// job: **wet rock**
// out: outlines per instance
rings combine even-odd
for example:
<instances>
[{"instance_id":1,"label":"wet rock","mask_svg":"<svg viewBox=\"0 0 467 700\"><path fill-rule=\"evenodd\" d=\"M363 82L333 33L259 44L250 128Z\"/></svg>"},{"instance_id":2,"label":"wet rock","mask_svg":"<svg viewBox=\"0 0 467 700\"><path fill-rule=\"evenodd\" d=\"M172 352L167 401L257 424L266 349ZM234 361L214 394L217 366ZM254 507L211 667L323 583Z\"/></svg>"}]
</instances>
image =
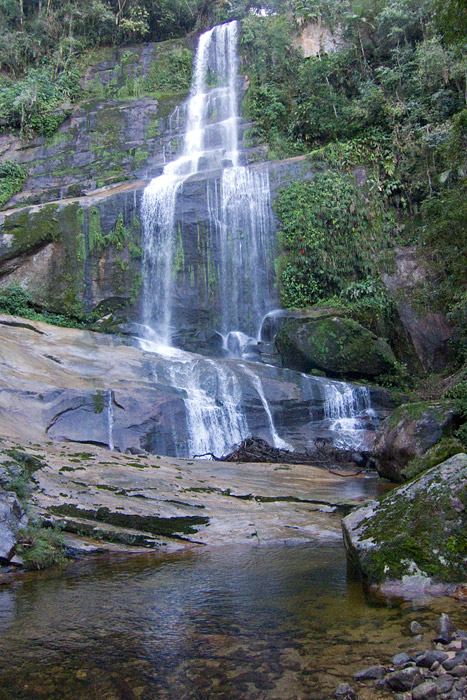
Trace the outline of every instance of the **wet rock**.
<instances>
[{"instance_id":1,"label":"wet rock","mask_svg":"<svg viewBox=\"0 0 467 700\"><path fill-rule=\"evenodd\" d=\"M0 490L0 563L8 563L13 557L16 545L16 535L17 529L27 524L27 517L22 506L15 493Z\"/></svg>"},{"instance_id":2,"label":"wet rock","mask_svg":"<svg viewBox=\"0 0 467 700\"><path fill-rule=\"evenodd\" d=\"M349 560L355 565L368 583L381 583L387 581L398 581L401 590L410 588L421 592L438 582L457 582L467 580L467 564L462 546L446 547L446 541L461 543L467 524L467 515L455 512L450 505L452 495L467 498L467 455L460 454L429 470L411 482L395 489L379 502L372 502L363 508L352 512L342 520L344 540Z\"/></svg>"},{"instance_id":3,"label":"wet rock","mask_svg":"<svg viewBox=\"0 0 467 700\"><path fill-rule=\"evenodd\" d=\"M385 686L395 691L407 691L411 690L423 682L424 679L418 668L410 667L395 672L386 677L385 682Z\"/></svg>"},{"instance_id":4,"label":"wet rock","mask_svg":"<svg viewBox=\"0 0 467 700\"><path fill-rule=\"evenodd\" d=\"M438 693L438 687L433 681L429 680L422 683L416 687L412 691L412 700L427 700L436 697Z\"/></svg>"},{"instance_id":5,"label":"wet rock","mask_svg":"<svg viewBox=\"0 0 467 700\"><path fill-rule=\"evenodd\" d=\"M270 420L258 392L258 385L262 388L280 437L301 453L312 446L315 438L322 437L332 441L336 431L325 417L325 407L343 392L355 392L355 400L364 409L370 397L374 415L369 426L363 418L356 431L361 448L371 450L381 417L387 416L386 392L372 389L361 399L361 387L344 385L328 379L308 377L284 369L258 364L250 375L241 360L219 359L216 363L198 356L187 356L188 375L180 364L177 382L173 377L174 362L160 355L145 352L119 336L62 328L30 321L30 329L10 325L13 317L0 316L0 355L8 370L0 374L0 407L4 431L39 441L47 435L54 440L96 444L122 450L142 450L149 453L193 457L189 450L189 418L186 386L197 382L211 397L216 410L225 406L226 385L234 386L243 430L248 426L249 434L271 441ZM235 444L238 431L233 428L235 436L225 450ZM215 455L220 457L224 451L221 444ZM15 415L9 410L13 403L16 408Z\"/></svg>"},{"instance_id":6,"label":"wet rock","mask_svg":"<svg viewBox=\"0 0 467 700\"><path fill-rule=\"evenodd\" d=\"M425 402L410 404L403 404L384 422L382 431L375 445L374 458L379 475L396 482L404 482L409 475L407 468L409 462L415 458L419 458L456 427L456 412L449 400L438 402ZM410 472L410 479L417 474ZM460 445L458 451L463 451ZM439 462L443 461L441 454Z\"/></svg>"},{"instance_id":7,"label":"wet rock","mask_svg":"<svg viewBox=\"0 0 467 700\"><path fill-rule=\"evenodd\" d=\"M353 688L347 683L343 683L338 686L335 692L334 697L338 700L357 700L357 694Z\"/></svg>"},{"instance_id":8,"label":"wet rock","mask_svg":"<svg viewBox=\"0 0 467 700\"><path fill-rule=\"evenodd\" d=\"M309 372L315 369L321 370L330 376L355 377L373 377L391 370L395 360L394 356L387 343L351 319L334 316L315 319L288 319L276 337L276 346L285 366L300 371Z\"/></svg>"},{"instance_id":9,"label":"wet rock","mask_svg":"<svg viewBox=\"0 0 467 700\"><path fill-rule=\"evenodd\" d=\"M386 670L384 666L380 666L376 665L360 671L354 674L354 679L362 681L365 680L378 680L384 677Z\"/></svg>"}]
</instances>

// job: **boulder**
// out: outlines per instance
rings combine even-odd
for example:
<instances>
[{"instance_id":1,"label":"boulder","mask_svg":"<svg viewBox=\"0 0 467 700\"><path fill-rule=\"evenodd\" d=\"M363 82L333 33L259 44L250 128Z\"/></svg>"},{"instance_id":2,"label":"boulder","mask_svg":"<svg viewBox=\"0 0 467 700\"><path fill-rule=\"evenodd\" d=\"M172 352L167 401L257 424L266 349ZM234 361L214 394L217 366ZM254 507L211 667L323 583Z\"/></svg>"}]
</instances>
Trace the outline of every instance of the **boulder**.
<instances>
[{"instance_id":1,"label":"boulder","mask_svg":"<svg viewBox=\"0 0 467 700\"><path fill-rule=\"evenodd\" d=\"M8 491L0 490L0 563L8 563L14 555L16 544L16 533L19 527L26 525L27 518L23 509L15 493Z\"/></svg>"},{"instance_id":2,"label":"boulder","mask_svg":"<svg viewBox=\"0 0 467 700\"><path fill-rule=\"evenodd\" d=\"M399 581L403 586L424 588L436 583L461 582L467 580L467 454L458 454L441 464L428 470L414 480L395 489L383 498L353 512L343 519L343 531L348 557L358 568L364 579L371 584Z\"/></svg>"},{"instance_id":3,"label":"boulder","mask_svg":"<svg viewBox=\"0 0 467 700\"><path fill-rule=\"evenodd\" d=\"M383 477L395 482L402 482L416 474L408 468L409 462L422 456L455 428L456 424L456 412L452 402L447 401L408 403L399 406L390 417L385 420L382 431L375 446L374 457L378 472ZM437 463L443 461L444 454L440 453ZM419 471L423 469L425 465L422 461L419 466ZM456 453L463 450L456 449L456 445L451 445ZM460 448L460 443L456 444Z\"/></svg>"},{"instance_id":4,"label":"boulder","mask_svg":"<svg viewBox=\"0 0 467 700\"><path fill-rule=\"evenodd\" d=\"M308 372L319 369L330 376L349 377L364 377L371 378L391 371L394 365L395 358L387 342L371 332L352 319L332 315L314 319L289 319L276 336L276 346L285 366L299 371Z\"/></svg>"}]
</instances>

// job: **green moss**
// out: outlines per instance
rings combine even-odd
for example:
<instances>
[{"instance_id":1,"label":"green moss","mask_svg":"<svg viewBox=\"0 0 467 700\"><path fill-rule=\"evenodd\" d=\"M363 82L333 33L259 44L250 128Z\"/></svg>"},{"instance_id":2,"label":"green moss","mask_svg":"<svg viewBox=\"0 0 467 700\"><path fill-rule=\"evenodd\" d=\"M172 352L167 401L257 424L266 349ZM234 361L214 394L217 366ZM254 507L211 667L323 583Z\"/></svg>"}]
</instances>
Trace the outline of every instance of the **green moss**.
<instances>
[{"instance_id":1,"label":"green moss","mask_svg":"<svg viewBox=\"0 0 467 700\"><path fill-rule=\"evenodd\" d=\"M134 155L134 165L135 169L137 169L143 165L145 163L146 163L149 156L149 152L138 149L137 149Z\"/></svg>"},{"instance_id":2,"label":"green moss","mask_svg":"<svg viewBox=\"0 0 467 700\"><path fill-rule=\"evenodd\" d=\"M100 391L99 391L92 395L92 400L95 414L98 414L103 412L105 405L105 398L102 392Z\"/></svg>"},{"instance_id":3,"label":"green moss","mask_svg":"<svg viewBox=\"0 0 467 700\"><path fill-rule=\"evenodd\" d=\"M43 526L39 523L36 523L20 530L17 537L18 543L16 551L23 559L26 568L37 570L48 568L54 565L58 565L63 564L66 560L64 552L64 538L59 528L50 528Z\"/></svg>"},{"instance_id":4,"label":"green moss","mask_svg":"<svg viewBox=\"0 0 467 700\"><path fill-rule=\"evenodd\" d=\"M65 504L60 506L51 506L49 509L52 513L106 523L114 526L138 530L154 535L169 536L175 536L195 534L201 525L208 524L210 518L195 516L162 518L155 516L147 516L113 512L105 507L100 507L95 510L91 510L70 504Z\"/></svg>"},{"instance_id":5,"label":"green moss","mask_svg":"<svg viewBox=\"0 0 467 700\"><path fill-rule=\"evenodd\" d=\"M88 213L88 243L89 251L91 252L95 249L100 250L104 244L104 235L101 226L99 209L95 206L91 206Z\"/></svg>"},{"instance_id":6,"label":"green moss","mask_svg":"<svg viewBox=\"0 0 467 700\"><path fill-rule=\"evenodd\" d=\"M420 420L425 413L429 412L433 414L437 421L441 423L444 422L446 411L453 407L453 402L446 400L435 402L419 402L407 403L400 406L392 413L389 422L389 426L392 428L396 427L402 421L410 419L415 421Z\"/></svg>"},{"instance_id":7,"label":"green moss","mask_svg":"<svg viewBox=\"0 0 467 700\"><path fill-rule=\"evenodd\" d=\"M422 456L412 459L404 469L402 474L408 481L422 472L443 462L455 455L466 451L463 445L457 438L444 438L431 448Z\"/></svg>"},{"instance_id":8,"label":"green moss","mask_svg":"<svg viewBox=\"0 0 467 700\"><path fill-rule=\"evenodd\" d=\"M398 579L418 571L435 580L446 581L464 581L467 574L466 545L466 524L465 507L467 503L467 460L465 455L457 455L440 467L434 467L415 479L411 483L397 489L382 499L374 515L361 523L363 530L362 540L373 540L374 545L365 549L361 556L361 563L364 574L370 583L390 579ZM464 511L457 506L458 501L463 505Z\"/></svg>"},{"instance_id":9,"label":"green moss","mask_svg":"<svg viewBox=\"0 0 467 700\"><path fill-rule=\"evenodd\" d=\"M145 135L146 139L152 139L158 137L160 134L159 121L159 117L153 117L149 123L146 129L146 133Z\"/></svg>"}]
</instances>

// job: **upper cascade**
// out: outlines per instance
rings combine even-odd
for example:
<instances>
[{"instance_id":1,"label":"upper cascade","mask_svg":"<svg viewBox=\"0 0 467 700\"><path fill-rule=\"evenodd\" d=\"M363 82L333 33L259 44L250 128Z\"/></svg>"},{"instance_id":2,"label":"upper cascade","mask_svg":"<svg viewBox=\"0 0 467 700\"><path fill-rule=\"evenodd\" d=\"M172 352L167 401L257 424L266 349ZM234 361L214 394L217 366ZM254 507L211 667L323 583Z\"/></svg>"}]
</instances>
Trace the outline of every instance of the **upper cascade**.
<instances>
[{"instance_id":1,"label":"upper cascade","mask_svg":"<svg viewBox=\"0 0 467 700\"><path fill-rule=\"evenodd\" d=\"M242 165L239 143L237 21L214 27L200 36L195 59L190 95L184 107L184 133L180 156L166 164L161 175L153 179L144 192L142 202L143 240L143 287L142 322L156 333L161 344L170 346L178 323L176 311L182 291L177 289L177 273L174 268L178 238L184 236L183 224L177 216L178 199L182 197L183 186L191 176L203 172L207 173L205 198L206 202L210 259L215 257L217 262L209 271L214 278L207 282L209 302L215 323L214 330L226 335L231 331L240 331L250 336L254 336L263 315L277 305L273 283L272 264L275 240L267 174L254 171Z\"/></svg>"}]
</instances>

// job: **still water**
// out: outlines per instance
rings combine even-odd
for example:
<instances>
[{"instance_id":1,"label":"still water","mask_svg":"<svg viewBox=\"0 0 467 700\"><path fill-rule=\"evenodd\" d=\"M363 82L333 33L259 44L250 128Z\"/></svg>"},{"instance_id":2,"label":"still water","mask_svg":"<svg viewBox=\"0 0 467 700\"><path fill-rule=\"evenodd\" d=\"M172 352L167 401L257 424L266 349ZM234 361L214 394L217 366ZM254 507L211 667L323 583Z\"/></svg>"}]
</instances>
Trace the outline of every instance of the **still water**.
<instances>
[{"instance_id":1,"label":"still water","mask_svg":"<svg viewBox=\"0 0 467 700\"><path fill-rule=\"evenodd\" d=\"M427 625L434 624L440 610L368 602L359 583L348 578L344 552L340 543L319 543L286 547L217 547L197 549L160 559L149 556L120 559L110 558L71 564L66 570L35 573L7 588L0 588L0 699L5 700L39 699L62 700L182 700L186 699L259 700L324 700L331 697L338 684L360 669L378 662L387 662L394 653L416 646L407 629L414 618Z\"/></svg>"}]
</instances>

